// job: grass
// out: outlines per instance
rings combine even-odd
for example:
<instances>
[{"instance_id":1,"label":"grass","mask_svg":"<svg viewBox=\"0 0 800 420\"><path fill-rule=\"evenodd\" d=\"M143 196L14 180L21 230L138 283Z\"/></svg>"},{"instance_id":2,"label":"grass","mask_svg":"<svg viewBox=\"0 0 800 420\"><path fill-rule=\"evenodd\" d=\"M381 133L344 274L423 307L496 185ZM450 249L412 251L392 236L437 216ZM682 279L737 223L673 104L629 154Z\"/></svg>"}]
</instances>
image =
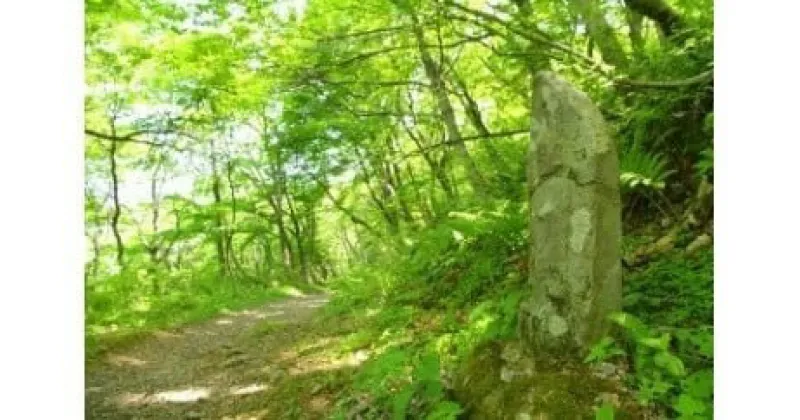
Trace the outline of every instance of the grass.
<instances>
[{"instance_id":1,"label":"grass","mask_svg":"<svg viewBox=\"0 0 800 420\"><path fill-rule=\"evenodd\" d=\"M109 350L123 347L155 331L197 322L212 318L224 310L237 310L279 299L287 296L302 294L316 290L306 286L269 286L265 284L256 284L232 286L233 282L219 282L211 287L199 282L186 288L176 288L167 293L158 295L150 294L143 289L125 290L112 280L104 287L95 287L87 290L87 302L85 338L86 359L91 361Z\"/></svg>"},{"instance_id":2,"label":"grass","mask_svg":"<svg viewBox=\"0 0 800 420\"><path fill-rule=\"evenodd\" d=\"M457 399L448 391L446 383L463 370L480 346L514 337L516 305L527 286L524 274L515 273L518 259L497 251L491 254L479 249L459 257L446 268L455 278L450 294L432 292L441 282L427 281L409 269L407 260L399 259L395 267L383 264L383 272L374 267L369 270L357 271L336 285L339 290L322 315L303 330L308 342L326 342L325 346L297 352L304 364L314 360L351 359L361 354L368 356L357 365L298 377L288 377L281 385L281 398L270 399L269 406L276 412L290 409L306 397L291 391L324 387L326 396L333 401L327 409L336 418L343 418L363 408L361 415L367 418L396 415L409 415L417 419L446 409L449 414L441 418L455 418ZM677 251L655 260L644 269L626 275L624 310L640 316L657 331L663 328L677 332L674 352L683 359L689 374L683 381L670 384L677 394L693 387L700 389L699 395L688 394L696 404L711 404L705 390L691 384L699 383L713 362L701 349L711 335L707 330L712 322L713 282L713 252L708 251L689 257ZM636 392L653 371L646 370L626 379ZM487 274L479 269L483 259L475 253L491 255L496 272ZM653 405L640 406L631 398L625 397L625 412L632 413L651 409ZM649 401L663 411L676 412L672 401L663 398ZM591 410L595 394L581 397L583 408ZM588 366L577 365L574 370L579 379ZM492 287L479 287L484 278L492 278ZM442 254L424 253L437 260L443 260ZM479 366L475 370L483 376L488 372ZM494 375L488 386L499 386ZM476 293L456 293L461 290L480 290Z\"/></svg>"}]
</instances>

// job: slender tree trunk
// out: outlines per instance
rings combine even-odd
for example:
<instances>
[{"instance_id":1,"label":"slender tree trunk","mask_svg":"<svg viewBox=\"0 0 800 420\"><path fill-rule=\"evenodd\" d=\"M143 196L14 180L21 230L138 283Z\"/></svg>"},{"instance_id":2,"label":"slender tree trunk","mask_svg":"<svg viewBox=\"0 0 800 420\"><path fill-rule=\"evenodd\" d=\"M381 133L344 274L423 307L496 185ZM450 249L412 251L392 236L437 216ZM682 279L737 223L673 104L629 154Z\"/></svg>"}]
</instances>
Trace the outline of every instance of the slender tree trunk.
<instances>
[{"instance_id":1,"label":"slender tree trunk","mask_svg":"<svg viewBox=\"0 0 800 420\"><path fill-rule=\"evenodd\" d=\"M233 243L234 243L234 231L237 221L237 201L236 190L233 178L234 167L232 162L229 159L226 163L226 176L229 188L231 199L231 230L226 235L226 247L229 260L240 273L244 274L244 270L235 250Z\"/></svg>"},{"instance_id":2,"label":"slender tree trunk","mask_svg":"<svg viewBox=\"0 0 800 420\"><path fill-rule=\"evenodd\" d=\"M111 140L109 150L110 172L112 184L112 197L113 205L111 221L111 228L116 242L117 254L117 263L122 271L125 267L125 247L119 229L119 222L121 214L121 207L119 195L119 181L117 169L117 151L118 145L117 141ZM112 137L116 137L115 116L110 119L111 133Z\"/></svg>"},{"instance_id":3,"label":"slender tree trunk","mask_svg":"<svg viewBox=\"0 0 800 420\"><path fill-rule=\"evenodd\" d=\"M151 221L152 234L150 235L151 239L145 244L151 261L151 266L147 268L152 278L152 290L154 295L159 295L161 291L158 277L155 272L155 267L159 262L160 243L157 238L158 228L160 202L158 192L158 175L162 164L160 158L153 172L151 179L151 183L150 187L152 212Z\"/></svg>"},{"instance_id":4,"label":"slender tree trunk","mask_svg":"<svg viewBox=\"0 0 800 420\"><path fill-rule=\"evenodd\" d=\"M92 278L96 279L99 273L100 259L100 247L99 236L96 232L90 235L91 239L93 255L91 273Z\"/></svg>"},{"instance_id":5,"label":"slender tree trunk","mask_svg":"<svg viewBox=\"0 0 800 420\"><path fill-rule=\"evenodd\" d=\"M222 203L221 182L218 170L218 163L213 140L211 144L212 151L211 155L212 173L212 192L216 208L215 211L215 223L217 231L215 238L215 242L220 273L221 276L226 277L230 274L226 256L225 225L220 207Z\"/></svg>"},{"instance_id":6,"label":"slender tree trunk","mask_svg":"<svg viewBox=\"0 0 800 420\"><path fill-rule=\"evenodd\" d=\"M282 262L285 269L289 272L293 267L293 255L284 220L284 213L282 205L284 190L283 161L279 150L273 150L269 145L270 133L268 127L270 123L265 110L261 116L262 131L261 134L263 146L262 153L270 163L269 168L270 175L272 178L273 186L267 198L268 203L273 210L278 234Z\"/></svg>"},{"instance_id":7,"label":"slender tree trunk","mask_svg":"<svg viewBox=\"0 0 800 420\"><path fill-rule=\"evenodd\" d=\"M435 218L431 206L429 206L429 202L424 198L420 192L420 188L412 188L415 193L416 202L419 204L420 211L422 215L423 219L427 225L431 224ZM411 181L412 185L416 185L417 181L411 166L409 163L405 167L408 177ZM434 187L433 192L435 195L435 181L433 181Z\"/></svg>"},{"instance_id":8,"label":"slender tree trunk","mask_svg":"<svg viewBox=\"0 0 800 420\"><path fill-rule=\"evenodd\" d=\"M273 263L274 262L272 252L271 241L271 237L264 237L260 242L262 246L262 257L259 261L260 270L259 270L261 277L268 277L271 275Z\"/></svg>"},{"instance_id":9,"label":"slender tree trunk","mask_svg":"<svg viewBox=\"0 0 800 420\"><path fill-rule=\"evenodd\" d=\"M408 223L413 223L413 217L404 196L405 191L403 187L403 182L401 177L399 168L396 162L396 158L398 153L398 147L394 136L389 136L386 141L387 147L390 152L389 155L389 161L385 165L385 171L388 184L392 187L395 199L403 215L403 219Z\"/></svg>"},{"instance_id":10,"label":"slender tree trunk","mask_svg":"<svg viewBox=\"0 0 800 420\"><path fill-rule=\"evenodd\" d=\"M461 99L467 115L472 124L480 135L488 137L484 141L479 141L479 145L483 148L492 160L500 167L505 167L502 157L488 138L491 134L484 122L477 103L471 95L464 80L460 78L453 67L451 65L451 77L461 94Z\"/></svg>"},{"instance_id":11,"label":"slender tree trunk","mask_svg":"<svg viewBox=\"0 0 800 420\"><path fill-rule=\"evenodd\" d=\"M432 86L432 90L443 118L448 135L448 139L461 158L465 167L470 184L478 195L486 195L487 191L486 183L469 153L465 143L458 128L454 110L448 97L439 66L433 59L425 46L424 34L416 14L411 13L412 27L425 72Z\"/></svg>"},{"instance_id":12,"label":"slender tree trunk","mask_svg":"<svg viewBox=\"0 0 800 420\"><path fill-rule=\"evenodd\" d=\"M453 200L455 199L455 195L442 165L439 165L427 152L420 136L416 135L411 128L406 125L405 122L401 121L404 128L409 137L417 147L420 154L428 165L434 178L438 181L448 199Z\"/></svg>"},{"instance_id":13,"label":"slender tree trunk","mask_svg":"<svg viewBox=\"0 0 800 420\"><path fill-rule=\"evenodd\" d=\"M342 236L341 236L345 251L347 255L348 263L350 265L354 264L355 260L358 255L357 249L350 240L348 231L346 229L342 231Z\"/></svg>"},{"instance_id":14,"label":"slender tree trunk","mask_svg":"<svg viewBox=\"0 0 800 420\"><path fill-rule=\"evenodd\" d=\"M272 195L268 198L268 202L275 212L276 224L282 256L283 265L287 270L291 270L293 258L291 247L284 221L284 217L282 205L280 198Z\"/></svg>"},{"instance_id":15,"label":"slender tree trunk","mask_svg":"<svg viewBox=\"0 0 800 420\"><path fill-rule=\"evenodd\" d=\"M625 0L626 6L633 11L654 21L659 27L666 38L679 38L675 40L681 41L679 33L684 29L684 23L682 18L668 3L663 0Z\"/></svg>"},{"instance_id":16,"label":"slender tree trunk","mask_svg":"<svg viewBox=\"0 0 800 420\"><path fill-rule=\"evenodd\" d=\"M304 245L303 237L304 232L299 221L299 216L294 205L292 200L287 195L287 207L289 211L289 216L293 226L293 232L297 248L297 252L299 264L301 279L307 283L311 283L309 276L308 263L306 251L306 247Z\"/></svg>"},{"instance_id":17,"label":"slender tree trunk","mask_svg":"<svg viewBox=\"0 0 800 420\"><path fill-rule=\"evenodd\" d=\"M327 276L325 273L325 265L322 257L317 248L317 223L315 211L314 211L313 207L305 210L306 219L307 233L308 254L309 256L308 261L310 269L311 281L315 282L321 278L325 278ZM318 269L322 269L322 275L320 276L316 274Z\"/></svg>"},{"instance_id":18,"label":"slender tree trunk","mask_svg":"<svg viewBox=\"0 0 800 420\"><path fill-rule=\"evenodd\" d=\"M332 203L334 207L346 215L353 223L363 227L371 233L374 234L378 234L377 230L368 223L342 204L344 197L343 195L338 198L335 197L330 190L330 187L323 181L318 178L314 179Z\"/></svg>"},{"instance_id":19,"label":"slender tree trunk","mask_svg":"<svg viewBox=\"0 0 800 420\"><path fill-rule=\"evenodd\" d=\"M160 262L159 250L160 252L160 245L156 236L159 230L158 224L160 215L160 200L158 192L158 178L162 163L159 159L154 169L151 178L150 190L152 211L151 216L151 227L152 231L151 238L145 245L147 249L151 262L154 266ZM154 286L153 284L154 291L157 291L158 287L154 278Z\"/></svg>"},{"instance_id":20,"label":"slender tree trunk","mask_svg":"<svg viewBox=\"0 0 800 420\"><path fill-rule=\"evenodd\" d=\"M354 149L356 154L359 166L360 166L369 195L373 203L384 218L389 226L391 232L396 232L398 229L398 219L392 214L391 210L387 207L373 187L373 181L370 170L364 159L357 149Z\"/></svg>"},{"instance_id":21,"label":"slender tree trunk","mask_svg":"<svg viewBox=\"0 0 800 420\"><path fill-rule=\"evenodd\" d=\"M181 215L177 208L173 206L172 210L175 218L174 227L174 232L180 232L181 228ZM181 269L181 262L182 258L181 251L181 246L179 245L175 260L175 268L179 270ZM164 259L167 260L172 249L174 244L177 242L177 239L173 239L173 241L165 254Z\"/></svg>"},{"instance_id":22,"label":"slender tree trunk","mask_svg":"<svg viewBox=\"0 0 800 420\"><path fill-rule=\"evenodd\" d=\"M593 0L569 0L575 11L582 17L586 25L587 32L593 40L599 50L605 62L619 68L624 69L628 67L628 59L622 46L617 38L614 30L607 21L600 6L600 3Z\"/></svg>"},{"instance_id":23,"label":"slender tree trunk","mask_svg":"<svg viewBox=\"0 0 800 420\"><path fill-rule=\"evenodd\" d=\"M637 59L642 57L644 51L645 41L642 32L643 15L629 9L626 14L626 19L629 29L629 37L634 55Z\"/></svg>"}]
</instances>

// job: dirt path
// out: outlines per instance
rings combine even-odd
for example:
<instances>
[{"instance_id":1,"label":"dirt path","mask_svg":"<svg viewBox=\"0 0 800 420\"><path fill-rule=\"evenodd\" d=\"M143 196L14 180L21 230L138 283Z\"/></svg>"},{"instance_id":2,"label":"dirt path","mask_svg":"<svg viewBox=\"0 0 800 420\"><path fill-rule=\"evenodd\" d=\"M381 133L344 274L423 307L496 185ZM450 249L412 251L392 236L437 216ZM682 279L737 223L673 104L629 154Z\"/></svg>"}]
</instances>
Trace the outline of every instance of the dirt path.
<instances>
[{"instance_id":1,"label":"dirt path","mask_svg":"<svg viewBox=\"0 0 800 420\"><path fill-rule=\"evenodd\" d=\"M86 373L86 419L215 419L236 420L270 418L267 413L247 410L258 405L270 385L276 353L291 339L290 329L307 321L315 310L327 302L325 295L311 295L270 303L259 308L224 314L213 320L167 332L159 332L125 349L106 354L102 360L88 365ZM283 333L272 333L272 327L281 329Z\"/></svg>"}]
</instances>

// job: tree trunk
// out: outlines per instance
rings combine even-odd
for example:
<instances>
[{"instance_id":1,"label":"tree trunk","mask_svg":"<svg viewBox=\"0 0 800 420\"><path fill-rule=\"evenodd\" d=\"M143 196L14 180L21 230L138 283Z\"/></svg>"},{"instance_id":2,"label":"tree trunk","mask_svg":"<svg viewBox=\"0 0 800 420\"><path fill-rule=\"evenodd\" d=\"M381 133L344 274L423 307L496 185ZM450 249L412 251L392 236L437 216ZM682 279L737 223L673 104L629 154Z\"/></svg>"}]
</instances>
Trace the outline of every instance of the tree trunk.
<instances>
[{"instance_id":1,"label":"tree trunk","mask_svg":"<svg viewBox=\"0 0 800 420\"><path fill-rule=\"evenodd\" d=\"M293 255L284 220L283 201L284 190L283 161L279 150L274 150L269 143L270 133L268 129L269 120L265 111L261 116L262 130L261 134L263 145L262 153L269 163L268 167L273 184L270 192L267 198L268 203L273 210L277 229L281 254L281 260L286 271L290 271L293 266Z\"/></svg>"},{"instance_id":2,"label":"tree trunk","mask_svg":"<svg viewBox=\"0 0 800 420\"><path fill-rule=\"evenodd\" d=\"M153 171L151 178L150 190L152 211L151 216L151 227L152 231L150 238L145 245L147 249L151 262L154 266L160 262L161 258L159 254L161 248L158 240L156 236L159 230L158 224L160 215L160 200L158 192L158 176L163 162L159 159ZM154 281L153 289L155 290L159 289L154 278Z\"/></svg>"},{"instance_id":3,"label":"tree trunk","mask_svg":"<svg viewBox=\"0 0 800 420\"><path fill-rule=\"evenodd\" d=\"M121 206L119 196L119 180L117 170L117 156L116 158L118 144L116 140L111 140L109 150L110 172L112 183L112 197L113 205L111 221L111 227L116 242L117 256L117 262L121 270L124 270L125 266L124 258L125 254L124 244L119 229L119 222L121 214ZM115 116L110 119L111 132L112 136L116 138Z\"/></svg>"},{"instance_id":4,"label":"tree trunk","mask_svg":"<svg viewBox=\"0 0 800 420\"><path fill-rule=\"evenodd\" d=\"M91 239L93 255L91 273L92 278L96 279L98 275L99 271L100 261L100 247L99 236L96 232L90 235Z\"/></svg>"},{"instance_id":5,"label":"tree trunk","mask_svg":"<svg viewBox=\"0 0 800 420\"><path fill-rule=\"evenodd\" d=\"M684 22L680 15L667 3L663 0L625 0L626 6L633 11L654 21L659 27L666 38L679 39L679 34L684 28Z\"/></svg>"},{"instance_id":6,"label":"tree trunk","mask_svg":"<svg viewBox=\"0 0 800 420\"><path fill-rule=\"evenodd\" d=\"M384 218L389 226L391 232L396 232L399 227L397 217L392 212L390 208L388 208L374 188L370 169L360 152L355 147L354 151L363 176L370 198L375 206Z\"/></svg>"},{"instance_id":7,"label":"tree trunk","mask_svg":"<svg viewBox=\"0 0 800 420\"><path fill-rule=\"evenodd\" d=\"M451 143L460 156L465 167L469 181L474 191L481 197L488 193L486 183L469 153L465 143L458 128L454 110L447 94L439 66L433 59L425 46L424 34L416 14L411 13L412 27L425 72L432 86L432 90L443 118L448 135L448 142Z\"/></svg>"},{"instance_id":8,"label":"tree trunk","mask_svg":"<svg viewBox=\"0 0 800 420\"><path fill-rule=\"evenodd\" d=\"M226 248L228 256L228 259L240 273L244 274L244 270L238 257L237 256L233 243L234 239L234 231L237 221L237 202L236 189L233 180L233 173L234 169L233 164L229 159L226 163L226 176L229 188L231 199L231 219L230 223L231 229L226 235Z\"/></svg>"},{"instance_id":9,"label":"tree trunk","mask_svg":"<svg viewBox=\"0 0 800 420\"><path fill-rule=\"evenodd\" d=\"M481 115L478 104L471 95L464 80L459 77L452 65L451 77L461 94L461 99L467 115L472 124L480 135L488 137L486 139L477 143L485 150L490 159L500 167L505 167L502 157L488 138L491 134L489 130L486 126Z\"/></svg>"},{"instance_id":10,"label":"tree trunk","mask_svg":"<svg viewBox=\"0 0 800 420\"><path fill-rule=\"evenodd\" d=\"M211 144L212 151L211 155L212 173L212 194L214 199L215 209L215 219L216 231L215 241L218 263L221 276L226 277L230 274L226 256L225 225L221 208L222 203L221 182L218 170L218 164L213 140Z\"/></svg>"},{"instance_id":11,"label":"tree trunk","mask_svg":"<svg viewBox=\"0 0 800 420\"><path fill-rule=\"evenodd\" d=\"M177 208L173 206L172 210L174 215L175 220L174 225L174 230L177 234L181 229L181 215ZM179 271L181 268L182 256L180 250L182 246L179 245L177 254L175 258L175 266ZM164 260L168 260L169 256L174 244L177 242L177 238L171 242L170 246L164 256Z\"/></svg>"},{"instance_id":12,"label":"tree trunk","mask_svg":"<svg viewBox=\"0 0 800 420\"><path fill-rule=\"evenodd\" d=\"M334 207L346 215L353 223L363 227L371 233L374 234L378 234L377 230L370 225L363 219L358 216L352 211L346 208L342 203L344 199L343 195L337 199L332 193L329 186L323 181L318 178L314 178L317 183L324 193L330 200Z\"/></svg>"},{"instance_id":13,"label":"tree trunk","mask_svg":"<svg viewBox=\"0 0 800 420\"><path fill-rule=\"evenodd\" d=\"M429 205L429 201L424 198L420 192L420 188L416 187L412 189L415 193L416 203L419 203L420 212L424 221L426 225L430 225L434 221L435 217L431 208ZM405 168L412 185L416 185L416 178L412 169L412 165L406 163ZM433 191L435 195L435 186Z\"/></svg>"},{"instance_id":14,"label":"tree trunk","mask_svg":"<svg viewBox=\"0 0 800 420\"><path fill-rule=\"evenodd\" d=\"M642 33L642 28L643 16L635 11L629 9L626 14L626 18L629 29L629 37L634 55L636 58L640 58L644 54L645 40Z\"/></svg>"},{"instance_id":15,"label":"tree trunk","mask_svg":"<svg viewBox=\"0 0 800 420\"><path fill-rule=\"evenodd\" d=\"M322 258L318 252L316 239L317 233L317 225L315 213L312 208L305 211L306 219L306 224L308 251L308 263L310 271L310 282L313 283L317 281L320 277L316 275L316 268L320 267L324 269L324 265L320 264ZM326 277L323 273L322 278Z\"/></svg>"},{"instance_id":16,"label":"tree trunk","mask_svg":"<svg viewBox=\"0 0 800 420\"><path fill-rule=\"evenodd\" d=\"M401 123L407 134L417 147L420 154L430 168L434 177L439 183L449 200L454 200L455 196L446 174L443 166L438 164L429 154L423 143L421 135L419 136L414 133L411 127L408 127L406 123L401 118ZM413 107L411 110L413 115Z\"/></svg>"},{"instance_id":17,"label":"tree trunk","mask_svg":"<svg viewBox=\"0 0 800 420\"><path fill-rule=\"evenodd\" d=\"M284 268L291 271L293 259L292 251L284 221L284 217L282 205L280 197L276 197L273 193L268 199L268 202L273 209L275 214L276 224L278 230L278 234Z\"/></svg>"},{"instance_id":18,"label":"tree trunk","mask_svg":"<svg viewBox=\"0 0 800 420\"><path fill-rule=\"evenodd\" d=\"M306 251L303 240L303 232L296 209L291 198L287 196L287 207L289 211L289 216L293 226L293 232L297 249L301 279L307 283L311 283L309 276L308 263Z\"/></svg>"},{"instance_id":19,"label":"tree trunk","mask_svg":"<svg viewBox=\"0 0 800 420\"><path fill-rule=\"evenodd\" d=\"M408 223L413 223L413 217L404 196L403 182L400 173L396 160L398 153L398 148L394 135L387 137L386 141L387 149L389 150L388 161L384 163L384 171L387 184L392 188L393 196L402 213L404 221Z\"/></svg>"},{"instance_id":20,"label":"tree trunk","mask_svg":"<svg viewBox=\"0 0 800 420\"><path fill-rule=\"evenodd\" d=\"M585 23L587 31L599 50L605 62L619 68L624 69L628 67L628 59L618 39L614 30L607 21L600 6L600 3L593 0L570 0L570 2L577 13L581 15Z\"/></svg>"}]
</instances>

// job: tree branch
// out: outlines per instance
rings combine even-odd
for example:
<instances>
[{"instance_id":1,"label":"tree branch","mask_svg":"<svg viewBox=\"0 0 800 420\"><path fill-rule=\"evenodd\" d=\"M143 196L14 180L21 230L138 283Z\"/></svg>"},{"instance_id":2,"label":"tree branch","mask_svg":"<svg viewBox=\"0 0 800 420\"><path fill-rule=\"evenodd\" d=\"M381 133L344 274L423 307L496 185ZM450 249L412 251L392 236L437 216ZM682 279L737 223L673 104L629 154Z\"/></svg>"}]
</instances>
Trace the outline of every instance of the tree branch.
<instances>
[{"instance_id":1,"label":"tree branch","mask_svg":"<svg viewBox=\"0 0 800 420\"><path fill-rule=\"evenodd\" d=\"M169 143L162 143L139 139L137 137L142 135L151 134L174 134L195 139L195 137L186 133L181 133L173 131L155 130L150 129L146 130L139 130L120 136L111 135L90 129L85 129L84 131L86 135L105 140L116 142L121 142L141 144L157 147L164 147L171 148L177 151L185 151L188 149L184 149Z\"/></svg>"},{"instance_id":2,"label":"tree branch","mask_svg":"<svg viewBox=\"0 0 800 420\"><path fill-rule=\"evenodd\" d=\"M678 88L691 86L706 83L713 80L713 68L692 77L680 80L670 81L651 81L623 79L617 79L613 82L618 86L622 87L637 88L668 89Z\"/></svg>"},{"instance_id":3,"label":"tree branch","mask_svg":"<svg viewBox=\"0 0 800 420\"><path fill-rule=\"evenodd\" d=\"M353 32L330 36L317 38L316 41L322 43L355 38L361 37L365 37L388 32L394 32L409 28L405 25L400 25L398 26L394 26L369 30Z\"/></svg>"},{"instance_id":4,"label":"tree branch","mask_svg":"<svg viewBox=\"0 0 800 420\"><path fill-rule=\"evenodd\" d=\"M463 142L483 139L492 138L508 137L510 136L522 134L527 134L531 131L528 129L521 129L517 130L513 130L491 133L487 135L478 135L461 137L459 141L449 140L444 141L430 146L419 148L415 151L403 155L402 159L425 153L426 152L433 149Z\"/></svg>"}]
</instances>

